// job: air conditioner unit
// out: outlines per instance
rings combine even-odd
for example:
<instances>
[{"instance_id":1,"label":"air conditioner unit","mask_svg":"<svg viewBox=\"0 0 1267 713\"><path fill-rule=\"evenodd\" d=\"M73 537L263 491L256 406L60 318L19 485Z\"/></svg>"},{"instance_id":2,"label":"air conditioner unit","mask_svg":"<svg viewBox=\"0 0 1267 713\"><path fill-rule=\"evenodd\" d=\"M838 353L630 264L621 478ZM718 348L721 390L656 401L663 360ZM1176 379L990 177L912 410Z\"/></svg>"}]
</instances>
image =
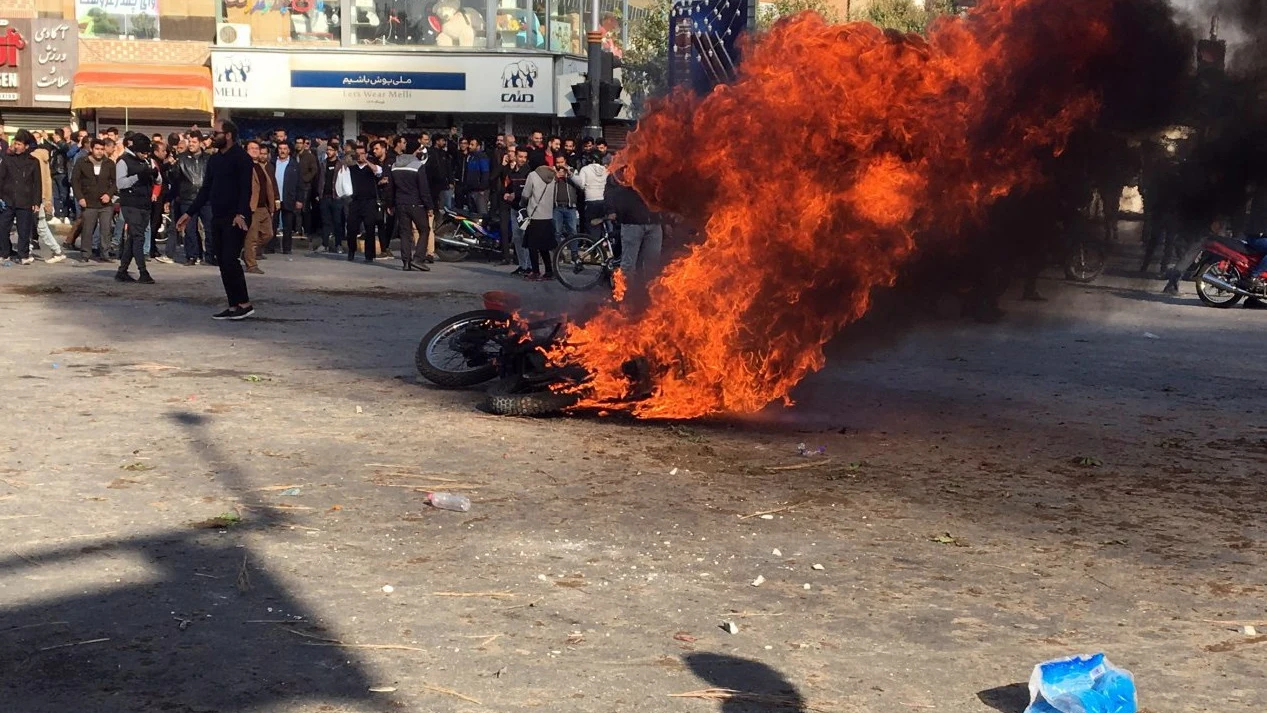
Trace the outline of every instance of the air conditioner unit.
<instances>
[{"instance_id":1,"label":"air conditioner unit","mask_svg":"<svg viewBox=\"0 0 1267 713\"><path fill-rule=\"evenodd\" d=\"M251 43L251 28L250 24L226 23L217 23L216 42L217 46L238 47L248 47Z\"/></svg>"}]
</instances>

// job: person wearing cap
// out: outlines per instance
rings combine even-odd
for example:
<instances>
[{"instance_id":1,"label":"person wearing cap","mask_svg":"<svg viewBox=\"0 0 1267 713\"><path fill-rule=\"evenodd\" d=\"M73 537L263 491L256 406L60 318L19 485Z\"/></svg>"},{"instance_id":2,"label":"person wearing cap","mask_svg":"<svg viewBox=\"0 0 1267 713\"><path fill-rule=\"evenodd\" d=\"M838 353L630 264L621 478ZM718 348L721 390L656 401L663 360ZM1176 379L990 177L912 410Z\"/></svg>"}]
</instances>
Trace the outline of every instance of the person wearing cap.
<instances>
[{"instance_id":1,"label":"person wearing cap","mask_svg":"<svg viewBox=\"0 0 1267 713\"><path fill-rule=\"evenodd\" d=\"M149 156L152 148L150 139L142 133L131 136L131 144L123 153L116 165L116 182L125 234L120 254L120 265L114 279L121 282L138 282L128 272L134 259L139 269L139 282L143 284L154 284L153 280L146 267L145 256L145 234L150 222L154 199L153 192L157 175Z\"/></svg>"}]
</instances>

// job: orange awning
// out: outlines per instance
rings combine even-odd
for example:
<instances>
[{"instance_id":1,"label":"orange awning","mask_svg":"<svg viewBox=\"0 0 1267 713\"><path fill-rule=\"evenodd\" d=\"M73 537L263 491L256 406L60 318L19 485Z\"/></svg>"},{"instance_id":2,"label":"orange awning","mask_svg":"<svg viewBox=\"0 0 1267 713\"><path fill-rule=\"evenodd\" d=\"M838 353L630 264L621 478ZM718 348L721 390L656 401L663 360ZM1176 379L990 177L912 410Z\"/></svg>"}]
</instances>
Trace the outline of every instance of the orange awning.
<instances>
[{"instance_id":1,"label":"orange awning","mask_svg":"<svg viewBox=\"0 0 1267 713\"><path fill-rule=\"evenodd\" d=\"M204 66L136 64L80 64L74 78L71 106L75 110L110 108L191 110L213 113L213 84L209 68Z\"/></svg>"}]
</instances>

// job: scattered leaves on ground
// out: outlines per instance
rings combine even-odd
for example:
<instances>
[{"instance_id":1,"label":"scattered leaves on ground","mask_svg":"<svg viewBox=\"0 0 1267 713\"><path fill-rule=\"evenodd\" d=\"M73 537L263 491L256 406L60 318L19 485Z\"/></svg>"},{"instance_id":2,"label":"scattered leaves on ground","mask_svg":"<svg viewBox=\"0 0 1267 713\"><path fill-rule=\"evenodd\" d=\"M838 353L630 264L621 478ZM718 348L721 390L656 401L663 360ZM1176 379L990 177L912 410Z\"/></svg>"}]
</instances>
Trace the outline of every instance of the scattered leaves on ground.
<instances>
[{"instance_id":1,"label":"scattered leaves on ground","mask_svg":"<svg viewBox=\"0 0 1267 713\"><path fill-rule=\"evenodd\" d=\"M1079 467L1088 468L1103 467L1103 461L1098 458L1091 456L1077 456L1072 459L1073 464Z\"/></svg>"},{"instance_id":2,"label":"scattered leaves on ground","mask_svg":"<svg viewBox=\"0 0 1267 713\"><path fill-rule=\"evenodd\" d=\"M968 545L960 539L947 532L936 535L929 538L932 542L960 547L965 547Z\"/></svg>"},{"instance_id":3,"label":"scattered leaves on ground","mask_svg":"<svg viewBox=\"0 0 1267 713\"><path fill-rule=\"evenodd\" d=\"M119 466L122 470L133 472L138 472L154 470L156 466L137 461Z\"/></svg>"},{"instance_id":4,"label":"scattered leaves on ground","mask_svg":"<svg viewBox=\"0 0 1267 713\"><path fill-rule=\"evenodd\" d=\"M242 517L234 512L226 512L207 520L195 523L193 526L200 529L222 529L231 527L242 523Z\"/></svg>"}]
</instances>

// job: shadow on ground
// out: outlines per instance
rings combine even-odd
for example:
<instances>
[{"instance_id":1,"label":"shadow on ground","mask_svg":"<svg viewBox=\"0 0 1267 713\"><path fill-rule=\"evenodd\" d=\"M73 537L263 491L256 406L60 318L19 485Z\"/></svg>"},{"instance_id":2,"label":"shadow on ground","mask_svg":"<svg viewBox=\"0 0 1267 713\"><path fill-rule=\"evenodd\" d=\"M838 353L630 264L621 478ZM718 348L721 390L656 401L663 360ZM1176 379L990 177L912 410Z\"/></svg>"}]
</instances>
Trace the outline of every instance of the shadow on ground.
<instances>
[{"instance_id":1,"label":"shadow on ground","mask_svg":"<svg viewBox=\"0 0 1267 713\"><path fill-rule=\"evenodd\" d=\"M691 672L714 688L733 692L733 696L723 702L720 710L724 713L751 713L774 710L800 712L805 711L805 702L798 690L776 670L764 663L718 653L694 653L683 657Z\"/></svg>"},{"instance_id":2,"label":"shadow on ground","mask_svg":"<svg viewBox=\"0 0 1267 713\"><path fill-rule=\"evenodd\" d=\"M5 712L28 713L172 711L195 713L241 713L269 709L279 702L301 700L327 704L360 701L359 710L387 709L369 698L372 684L355 654L338 643L336 634L321 630L306 604L292 596L275 576L260 567L245 543L245 530L287 526L283 520L260 508L247 525L234 525L232 516L146 537L120 541L84 540L56 549L18 553L0 560L0 581L22 579L38 583L28 597L0 608L0 697ZM186 411L169 415L187 429L191 446L210 462L226 456L206 435L207 418ZM60 576L73 577L87 570L98 584L94 589L61 585ZM245 481L239 468L232 466L219 472L226 482L241 486Z\"/></svg>"},{"instance_id":3,"label":"shadow on ground","mask_svg":"<svg viewBox=\"0 0 1267 713\"><path fill-rule=\"evenodd\" d=\"M977 694L980 701L986 705L1002 713L1023 713L1029 703L1030 699L1027 683L1015 683L981 691Z\"/></svg>"}]
</instances>

